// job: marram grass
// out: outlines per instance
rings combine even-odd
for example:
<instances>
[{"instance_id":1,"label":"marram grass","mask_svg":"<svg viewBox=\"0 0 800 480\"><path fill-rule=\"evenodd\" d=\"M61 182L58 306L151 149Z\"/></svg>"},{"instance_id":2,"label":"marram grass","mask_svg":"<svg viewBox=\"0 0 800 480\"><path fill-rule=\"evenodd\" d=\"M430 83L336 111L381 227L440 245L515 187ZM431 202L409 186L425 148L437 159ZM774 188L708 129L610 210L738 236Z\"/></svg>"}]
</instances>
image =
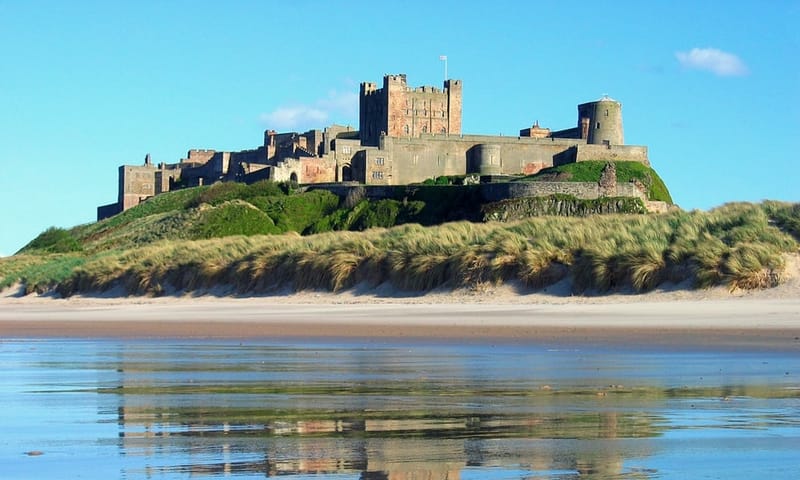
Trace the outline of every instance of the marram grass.
<instances>
[{"instance_id":1,"label":"marram grass","mask_svg":"<svg viewBox=\"0 0 800 480\"><path fill-rule=\"evenodd\" d=\"M24 255L0 260L0 281L4 286L23 280L29 291L54 288L63 295L118 289L137 295L159 295L177 291L206 291L219 287L244 294L307 289L337 291L361 284L376 286L387 282L404 290L425 291L438 288L467 287L513 282L539 289L569 278L576 293L599 293L622 289L644 292L669 281L701 288L718 285L748 289L773 287L782 280L785 254L798 253L797 231L783 226L797 225L800 212L796 205L768 202L761 204L730 204L707 212L693 211L641 216L610 215L585 218L540 217L514 223L481 223L457 222L430 227L408 224L391 228L375 228L360 232L333 232L304 236L298 234L235 236L202 240L164 240L126 250L41 256Z\"/></svg>"}]
</instances>

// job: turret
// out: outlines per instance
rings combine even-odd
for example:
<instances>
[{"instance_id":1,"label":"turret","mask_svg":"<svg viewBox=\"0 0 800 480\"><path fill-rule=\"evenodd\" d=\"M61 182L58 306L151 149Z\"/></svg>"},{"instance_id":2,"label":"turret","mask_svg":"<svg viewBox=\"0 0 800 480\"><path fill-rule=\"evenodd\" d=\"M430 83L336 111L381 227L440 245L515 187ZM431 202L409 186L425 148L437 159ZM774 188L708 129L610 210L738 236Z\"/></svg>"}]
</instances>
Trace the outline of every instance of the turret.
<instances>
[{"instance_id":1,"label":"turret","mask_svg":"<svg viewBox=\"0 0 800 480\"><path fill-rule=\"evenodd\" d=\"M607 96L603 96L600 100L582 104L578 106L578 130L581 138L585 138L589 144L623 145L624 141L621 107L621 103Z\"/></svg>"},{"instance_id":2,"label":"turret","mask_svg":"<svg viewBox=\"0 0 800 480\"><path fill-rule=\"evenodd\" d=\"M447 118L448 122L447 133L452 134L460 134L462 125L462 81L449 79L444 82L444 87L447 93Z\"/></svg>"}]
</instances>

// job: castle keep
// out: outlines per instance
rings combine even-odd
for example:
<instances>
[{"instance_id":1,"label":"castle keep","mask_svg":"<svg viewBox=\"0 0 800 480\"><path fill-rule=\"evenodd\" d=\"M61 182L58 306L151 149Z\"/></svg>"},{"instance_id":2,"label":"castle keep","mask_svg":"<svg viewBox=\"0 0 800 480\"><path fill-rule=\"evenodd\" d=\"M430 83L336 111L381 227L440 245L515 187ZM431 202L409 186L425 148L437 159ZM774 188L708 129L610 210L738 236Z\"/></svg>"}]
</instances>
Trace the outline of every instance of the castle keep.
<instances>
[{"instance_id":1,"label":"castle keep","mask_svg":"<svg viewBox=\"0 0 800 480\"><path fill-rule=\"evenodd\" d=\"M606 96L596 101L579 105L576 125L571 128L553 131L538 124L522 129L517 137L462 134L462 80L445 80L442 88L426 86L410 88L405 74L384 76L382 88L370 82L360 84L359 131L338 124L302 133L265 131L263 145L255 149L232 152L192 149L177 163L153 163L148 154L143 165L124 165L119 167L118 202L98 207L98 220L128 209L151 197L174 189L226 181L252 182L265 179L306 184L353 182L369 185L406 185L445 175L451 176L475 174L487 177L497 175L534 174L545 168L567 163L591 160L612 161L636 161L649 165L647 146L624 145L621 104Z\"/></svg>"}]
</instances>

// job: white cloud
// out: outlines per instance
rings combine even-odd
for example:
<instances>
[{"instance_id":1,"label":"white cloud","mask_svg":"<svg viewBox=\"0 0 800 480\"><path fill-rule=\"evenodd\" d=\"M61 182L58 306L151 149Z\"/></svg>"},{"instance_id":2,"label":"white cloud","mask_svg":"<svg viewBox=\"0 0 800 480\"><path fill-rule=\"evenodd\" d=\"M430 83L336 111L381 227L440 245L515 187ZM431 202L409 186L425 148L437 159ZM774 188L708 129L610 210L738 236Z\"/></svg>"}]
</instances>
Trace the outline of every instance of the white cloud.
<instances>
[{"instance_id":1,"label":"white cloud","mask_svg":"<svg viewBox=\"0 0 800 480\"><path fill-rule=\"evenodd\" d=\"M332 89L326 98L318 100L310 105L301 105L281 106L270 112L261 114L260 118L268 128L280 131L293 130L303 130L311 128L323 128L331 119L350 120L358 116L358 94L354 92L340 92Z\"/></svg>"},{"instance_id":2,"label":"white cloud","mask_svg":"<svg viewBox=\"0 0 800 480\"><path fill-rule=\"evenodd\" d=\"M359 99L359 95L354 92L339 92L335 90L331 90L329 93L327 98L317 102L320 107L330 110L333 114L346 115L355 115L358 113Z\"/></svg>"},{"instance_id":3,"label":"white cloud","mask_svg":"<svg viewBox=\"0 0 800 480\"><path fill-rule=\"evenodd\" d=\"M749 72L747 67L741 59L736 55L713 48L694 48L687 52L676 52L676 57L682 66L687 68L710 71L720 76L738 76L745 75Z\"/></svg>"},{"instance_id":4,"label":"white cloud","mask_svg":"<svg viewBox=\"0 0 800 480\"><path fill-rule=\"evenodd\" d=\"M308 106L302 105L297 106L279 107L271 112L260 115L262 122L266 123L269 128L279 130L291 130L301 126L304 127L314 124L320 126L326 122L328 117L328 113L322 110Z\"/></svg>"}]
</instances>

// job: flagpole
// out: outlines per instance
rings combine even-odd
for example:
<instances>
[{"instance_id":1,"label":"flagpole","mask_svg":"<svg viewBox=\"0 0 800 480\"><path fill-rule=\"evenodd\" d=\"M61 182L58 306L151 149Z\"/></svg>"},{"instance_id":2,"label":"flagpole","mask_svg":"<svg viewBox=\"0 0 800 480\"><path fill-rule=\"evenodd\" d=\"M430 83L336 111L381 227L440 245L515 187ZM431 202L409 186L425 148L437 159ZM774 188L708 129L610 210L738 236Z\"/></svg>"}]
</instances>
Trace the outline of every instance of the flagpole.
<instances>
[{"instance_id":1,"label":"flagpole","mask_svg":"<svg viewBox=\"0 0 800 480\"><path fill-rule=\"evenodd\" d=\"M444 62L444 79L446 82L448 78L448 74L447 63L448 59L446 55L440 55L439 59Z\"/></svg>"}]
</instances>

